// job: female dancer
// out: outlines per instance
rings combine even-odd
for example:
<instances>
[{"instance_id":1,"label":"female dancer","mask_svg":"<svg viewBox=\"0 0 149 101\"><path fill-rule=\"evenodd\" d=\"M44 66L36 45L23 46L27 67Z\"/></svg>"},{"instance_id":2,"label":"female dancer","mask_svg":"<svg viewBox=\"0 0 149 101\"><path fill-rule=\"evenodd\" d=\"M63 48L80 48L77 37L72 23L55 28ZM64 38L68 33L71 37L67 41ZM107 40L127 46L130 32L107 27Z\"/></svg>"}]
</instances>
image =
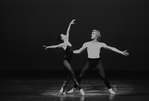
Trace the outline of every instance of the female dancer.
<instances>
[{"instance_id":1,"label":"female dancer","mask_svg":"<svg viewBox=\"0 0 149 101\"><path fill-rule=\"evenodd\" d=\"M80 86L75 76L74 71L73 71L71 66L70 64L72 57L73 53L73 49L71 43L69 41L69 33L71 25L74 24L75 19L71 21L69 25L67 30L66 35L62 34L60 34L59 38L58 36L58 41L60 41L60 44L56 45L48 46L43 45L44 48L45 46L45 49L52 48L63 48L65 52L65 55L62 62L63 62L64 67L68 75L68 77L64 82L60 90L61 95L62 94L66 94L65 92L65 88L69 80L72 78L73 81L77 87L78 87L81 94L81 95L85 95L85 92L84 91Z\"/></svg>"}]
</instances>

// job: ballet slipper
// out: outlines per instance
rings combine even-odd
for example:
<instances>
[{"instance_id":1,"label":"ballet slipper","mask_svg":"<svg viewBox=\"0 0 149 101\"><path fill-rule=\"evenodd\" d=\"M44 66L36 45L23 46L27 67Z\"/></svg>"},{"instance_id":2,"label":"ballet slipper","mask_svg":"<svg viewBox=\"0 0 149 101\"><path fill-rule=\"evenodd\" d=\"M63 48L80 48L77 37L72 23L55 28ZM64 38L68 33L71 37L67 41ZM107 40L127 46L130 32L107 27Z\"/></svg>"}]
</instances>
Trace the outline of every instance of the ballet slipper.
<instances>
[{"instance_id":1,"label":"ballet slipper","mask_svg":"<svg viewBox=\"0 0 149 101\"><path fill-rule=\"evenodd\" d=\"M80 92L83 97L85 94L84 90L82 89L80 89Z\"/></svg>"},{"instance_id":2,"label":"ballet slipper","mask_svg":"<svg viewBox=\"0 0 149 101\"><path fill-rule=\"evenodd\" d=\"M72 89L67 92L67 93L71 93L75 92L76 88L73 87Z\"/></svg>"},{"instance_id":3,"label":"ballet slipper","mask_svg":"<svg viewBox=\"0 0 149 101\"><path fill-rule=\"evenodd\" d=\"M114 94L115 95L116 94L112 89L111 87L109 90L110 94Z\"/></svg>"},{"instance_id":4,"label":"ballet slipper","mask_svg":"<svg viewBox=\"0 0 149 101\"><path fill-rule=\"evenodd\" d=\"M63 87L61 87L60 92L61 94L66 95L66 94Z\"/></svg>"}]
</instances>

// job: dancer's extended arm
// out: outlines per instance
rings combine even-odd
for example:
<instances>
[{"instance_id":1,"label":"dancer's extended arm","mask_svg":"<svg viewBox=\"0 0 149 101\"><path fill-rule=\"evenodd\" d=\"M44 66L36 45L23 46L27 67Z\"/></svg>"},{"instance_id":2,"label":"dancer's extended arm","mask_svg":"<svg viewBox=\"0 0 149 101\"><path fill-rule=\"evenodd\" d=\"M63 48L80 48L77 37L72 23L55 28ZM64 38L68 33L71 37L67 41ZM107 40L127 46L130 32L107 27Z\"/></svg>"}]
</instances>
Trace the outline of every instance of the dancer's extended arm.
<instances>
[{"instance_id":1,"label":"dancer's extended arm","mask_svg":"<svg viewBox=\"0 0 149 101\"><path fill-rule=\"evenodd\" d=\"M75 24L74 20L75 22L75 19L73 19L70 23L67 29L66 36L67 34L67 36L69 42L69 35L70 29L72 24Z\"/></svg>"},{"instance_id":2,"label":"dancer's extended arm","mask_svg":"<svg viewBox=\"0 0 149 101\"><path fill-rule=\"evenodd\" d=\"M123 55L128 56L130 54L126 51L128 50L122 51L121 51L114 47L109 46L105 44L103 44L103 47L107 49L109 49L113 51Z\"/></svg>"},{"instance_id":3,"label":"dancer's extended arm","mask_svg":"<svg viewBox=\"0 0 149 101\"><path fill-rule=\"evenodd\" d=\"M83 45L80 49L76 50L73 51L74 54L78 54L85 50L87 48L86 43L84 44Z\"/></svg>"},{"instance_id":4,"label":"dancer's extended arm","mask_svg":"<svg viewBox=\"0 0 149 101\"><path fill-rule=\"evenodd\" d=\"M44 48L45 46L45 50L49 48L60 48L64 46L63 42L62 44L54 45L49 46L43 45Z\"/></svg>"}]
</instances>

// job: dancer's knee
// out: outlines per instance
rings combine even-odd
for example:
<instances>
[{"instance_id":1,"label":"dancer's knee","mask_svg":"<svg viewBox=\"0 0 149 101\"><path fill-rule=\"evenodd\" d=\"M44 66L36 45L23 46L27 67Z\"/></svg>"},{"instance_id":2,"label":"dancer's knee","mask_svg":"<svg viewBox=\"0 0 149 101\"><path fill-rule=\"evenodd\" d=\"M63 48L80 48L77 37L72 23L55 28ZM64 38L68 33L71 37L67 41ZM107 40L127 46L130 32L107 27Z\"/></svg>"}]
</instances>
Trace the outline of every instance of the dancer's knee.
<instances>
[{"instance_id":1,"label":"dancer's knee","mask_svg":"<svg viewBox=\"0 0 149 101\"><path fill-rule=\"evenodd\" d=\"M104 78L106 77L105 73L101 73L100 71L100 75L103 79Z\"/></svg>"}]
</instances>

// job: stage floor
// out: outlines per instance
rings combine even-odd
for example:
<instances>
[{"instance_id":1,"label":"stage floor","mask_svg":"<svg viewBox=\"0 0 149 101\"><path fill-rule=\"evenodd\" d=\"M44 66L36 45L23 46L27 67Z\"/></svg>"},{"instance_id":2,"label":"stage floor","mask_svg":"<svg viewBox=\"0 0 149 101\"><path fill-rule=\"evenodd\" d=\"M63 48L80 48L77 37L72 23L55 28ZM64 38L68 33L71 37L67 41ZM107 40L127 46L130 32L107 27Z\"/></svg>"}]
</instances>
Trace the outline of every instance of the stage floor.
<instances>
[{"instance_id":1,"label":"stage floor","mask_svg":"<svg viewBox=\"0 0 149 101\"><path fill-rule=\"evenodd\" d=\"M149 81L148 77L140 78L120 78L122 77L114 78L109 78L111 85L117 94L115 95L110 95L108 91L100 77L99 78L85 78L82 80L81 85L85 91L86 95L83 97L80 95L79 91L74 92L76 93L64 95L59 94L59 91L62 84L65 78L51 77L53 78L47 78L41 77L43 78L38 77L28 78L15 78L11 78L7 77L5 78L1 78L0 87L0 101L149 101ZM66 89L67 90L68 90L72 87L73 83L74 82L70 81Z\"/></svg>"}]
</instances>

